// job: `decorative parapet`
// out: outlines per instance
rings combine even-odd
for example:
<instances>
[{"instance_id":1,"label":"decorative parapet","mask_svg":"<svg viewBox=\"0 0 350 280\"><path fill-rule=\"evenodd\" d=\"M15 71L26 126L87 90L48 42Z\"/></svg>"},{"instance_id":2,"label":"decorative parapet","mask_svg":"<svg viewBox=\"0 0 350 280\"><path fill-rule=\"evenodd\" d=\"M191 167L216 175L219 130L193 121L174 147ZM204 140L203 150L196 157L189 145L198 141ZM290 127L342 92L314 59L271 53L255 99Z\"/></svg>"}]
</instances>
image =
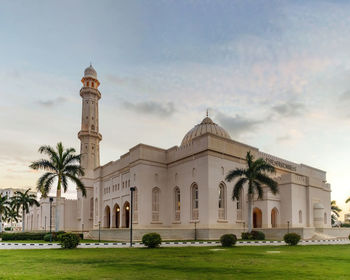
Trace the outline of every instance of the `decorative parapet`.
<instances>
[{"instance_id":1,"label":"decorative parapet","mask_svg":"<svg viewBox=\"0 0 350 280\"><path fill-rule=\"evenodd\" d=\"M278 178L277 182L280 184L295 184L307 186L308 184L308 178L304 176L295 174L293 173L287 173Z\"/></svg>"},{"instance_id":2,"label":"decorative parapet","mask_svg":"<svg viewBox=\"0 0 350 280\"><path fill-rule=\"evenodd\" d=\"M292 171L297 171L297 164L272 155L262 152L258 151L257 156L262 158L267 162L272 165L278 168L286 169Z\"/></svg>"}]
</instances>

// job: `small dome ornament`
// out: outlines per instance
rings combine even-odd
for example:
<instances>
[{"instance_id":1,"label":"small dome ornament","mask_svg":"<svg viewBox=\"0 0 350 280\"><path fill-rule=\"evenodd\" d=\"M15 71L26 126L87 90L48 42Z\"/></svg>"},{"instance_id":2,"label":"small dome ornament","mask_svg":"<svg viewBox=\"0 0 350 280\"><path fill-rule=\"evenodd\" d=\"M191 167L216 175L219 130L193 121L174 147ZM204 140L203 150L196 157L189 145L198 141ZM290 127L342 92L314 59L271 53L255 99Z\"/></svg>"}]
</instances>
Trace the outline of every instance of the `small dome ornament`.
<instances>
[{"instance_id":1,"label":"small dome ornament","mask_svg":"<svg viewBox=\"0 0 350 280\"><path fill-rule=\"evenodd\" d=\"M85 69L84 72L84 78L90 78L97 79L97 73L96 71L92 66L90 62L90 66Z\"/></svg>"}]
</instances>

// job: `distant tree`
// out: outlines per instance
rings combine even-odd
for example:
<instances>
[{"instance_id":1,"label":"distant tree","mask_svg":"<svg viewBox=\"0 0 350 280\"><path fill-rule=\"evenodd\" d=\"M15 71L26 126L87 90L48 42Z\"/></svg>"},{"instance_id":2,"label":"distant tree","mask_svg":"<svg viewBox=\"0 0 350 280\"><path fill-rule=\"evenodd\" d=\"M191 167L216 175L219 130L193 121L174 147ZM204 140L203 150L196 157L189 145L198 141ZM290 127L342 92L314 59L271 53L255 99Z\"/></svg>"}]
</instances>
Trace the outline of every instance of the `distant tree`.
<instances>
[{"instance_id":1,"label":"distant tree","mask_svg":"<svg viewBox=\"0 0 350 280\"><path fill-rule=\"evenodd\" d=\"M43 170L48 171L39 178L37 185L37 190L40 191L43 197L47 197L48 194L53 187L54 183L57 182L56 193L56 223L55 227L57 232L59 229L59 209L58 205L60 202L62 187L65 193L68 187L68 181L72 181L86 198L86 189L79 177L84 176L84 172L80 164L81 155L75 155L75 148L64 149L63 145L60 141L56 146L56 150L50 146L41 146L39 149L39 153L47 155L50 159L41 159L32 163L29 167L35 170Z\"/></svg>"},{"instance_id":2,"label":"distant tree","mask_svg":"<svg viewBox=\"0 0 350 280\"><path fill-rule=\"evenodd\" d=\"M238 177L238 181L234 184L232 199L239 199L242 190L247 183L248 187L248 232L252 232L252 221L253 215L252 210L254 194L257 193L258 195L258 199L263 199L263 185L267 186L271 191L275 195L278 191L278 183L268 176L267 173L275 173L275 168L271 165L261 158L255 160L250 152L247 152L246 156L246 160L247 168L243 169L239 168L229 171L226 177L226 181L230 182Z\"/></svg>"},{"instance_id":3,"label":"distant tree","mask_svg":"<svg viewBox=\"0 0 350 280\"><path fill-rule=\"evenodd\" d=\"M331 203L331 221L332 225L335 225L337 221L340 216L340 212L343 211L336 205L336 201L334 200L332 200Z\"/></svg>"},{"instance_id":4,"label":"distant tree","mask_svg":"<svg viewBox=\"0 0 350 280\"><path fill-rule=\"evenodd\" d=\"M34 205L39 206L40 206L39 202L36 199L36 195L34 194L30 194L30 188L25 191L16 191L11 199L11 203L18 214L20 209L22 210L22 230L24 233L25 229L25 216L29 211L29 207Z\"/></svg>"},{"instance_id":5,"label":"distant tree","mask_svg":"<svg viewBox=\"0 0 350 280\"><path fill-rule=\"evenodd\" d=\"M5 221L9 223L10 223L11 230L13 227L13 222L14 222L18 223L18 219L20 216L20 215L15 206L12 202L11 204L11 208L10 206L9 209L5 216Z\"/></svg>"},{"instance_id":6,"label":"distant tree","mask_svg":"<svg viewBox=\"0 0 350 280\"><path fill-rule=\"evenodd\" d=\"M2 232L2 219L4 215L5 217L10 208L9 205L9 203L7 195L3 196L4 195L0 194L0 232Z\"/></svg>"}]
</instances>

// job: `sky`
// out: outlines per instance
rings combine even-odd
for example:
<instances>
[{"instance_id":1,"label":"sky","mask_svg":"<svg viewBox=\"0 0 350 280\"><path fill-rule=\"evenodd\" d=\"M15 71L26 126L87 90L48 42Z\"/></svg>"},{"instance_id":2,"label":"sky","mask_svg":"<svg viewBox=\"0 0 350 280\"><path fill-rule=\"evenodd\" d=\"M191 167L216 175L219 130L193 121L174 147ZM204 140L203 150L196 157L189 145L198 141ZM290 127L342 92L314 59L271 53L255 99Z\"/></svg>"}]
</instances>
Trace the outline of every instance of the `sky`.
<instances>
[{"instance_id":1,"label":"sky","mask_svg":"<svg viewBox=\"0 0 350 280\"><path fill-rule=\"evenodd\" d=\"M79 93L83 71L91 62L98 74L102 96L100 102L101 164L117 159L135 145L142 143L164 148L179 145L186 132L203 119L208 107L210 117L229 132L232 138L256 147L262 151L298 163L303 163L327 171L327 180L332 186L332 197L345 211L350 207L343 203L350 195L349 173L350 133L350 1L306 1L192 0L64 1L1 1L0 10L0 187L30 187L34 189L40 173L29 169L29 163L40 158L38 147L44 144L54 145L61 140L65 146L79 148L78 133L81 121L81 100ZM74 189L70 189L67 196L74 196Z\"/></svg>"}]
</instances>

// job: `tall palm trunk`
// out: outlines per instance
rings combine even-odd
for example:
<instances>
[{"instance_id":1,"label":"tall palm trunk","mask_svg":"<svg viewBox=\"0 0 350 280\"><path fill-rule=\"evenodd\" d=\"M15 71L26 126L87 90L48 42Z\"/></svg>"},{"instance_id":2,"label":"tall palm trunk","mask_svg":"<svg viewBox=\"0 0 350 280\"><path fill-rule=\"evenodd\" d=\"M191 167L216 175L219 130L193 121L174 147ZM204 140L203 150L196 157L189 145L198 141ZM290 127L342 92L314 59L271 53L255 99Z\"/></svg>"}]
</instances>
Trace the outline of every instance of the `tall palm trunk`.
<instances>
[{"instance_id":1,"label":"tall palm trunk","mask_svg":"<svg viewBox=\"0 0 350 280\"><path fill-rule=\"evenodd\" d=\"M2 213L0 213L0 234L2 231Z\"/></svg>"},{"instance_id":2,"label":"tall palm trunk","mask_svg":"<svg viewBox=\"0 0 350 280\"><path fill-rule=\"evenodd\" d=\"M59 222L60 214L59 216L60 207L61 189L61 178L58 179L58 184L57 189L56 196L55 219L55 231L58 232L59 230Z\"/></svg>"},{"instance_id":3,"label":"tall palm trunk","mask_svg":"<svg viewBox=\"0 0 350 280\"><path fill-rule=\"evenodd\" d=\"M253 198L253 194L249 194L248 192L248 232L250 233L252 230L252 225L253 215L252 210Z\"/></svg>"},{"instance_id":4,"label":"tall palm trunk","mask_svg":"<svg viewBox=\"0 0 350 280\"><path fill-rule=\"evenodd\" d=\"M25 215L24 204L22 207L22 232L26 231L25 230Z\"/></svg>"}]
</instances>

